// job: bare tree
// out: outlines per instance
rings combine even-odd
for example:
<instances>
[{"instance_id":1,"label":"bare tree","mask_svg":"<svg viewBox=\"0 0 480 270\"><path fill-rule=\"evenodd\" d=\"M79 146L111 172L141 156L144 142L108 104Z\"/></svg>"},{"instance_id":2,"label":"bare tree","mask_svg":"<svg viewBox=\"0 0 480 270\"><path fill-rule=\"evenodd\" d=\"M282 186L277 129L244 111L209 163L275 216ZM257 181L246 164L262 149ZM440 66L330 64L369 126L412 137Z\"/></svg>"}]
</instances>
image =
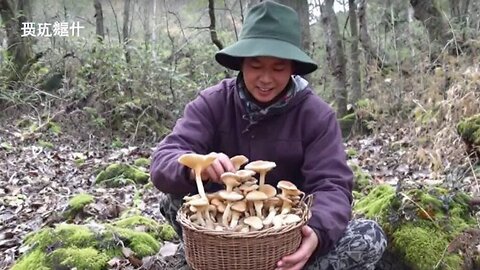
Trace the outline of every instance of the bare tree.
<instances>
[{"instance_id":1,"label":"bare tree","mask_svg":"<svg viewBox=\"0 0 480 270\"><path fill-rule=\"evenodd\" d=\"M366 55L367 62L371 62L373 59L377 61L377 65L381 68L388 66L388 61L385 53L378 53L372 41L368 32L367 15L367 0L360 0L358 7L358 16L359 26L360 32L359 39L364 50Z\"/></svg>"},{"instance_id":2,"label":"bare tree","mask_svg":"<svg viewBox=\"0 0 480 270\"><path fill-rule=\"evenodd\" d=\"M30 4L29 0L19 0L17 3L17 11L11 1L7 0L0 0L0 15L6 31L9 57L13 60L14 64L11 79L15 81L23 79L24 76L32 64L33 56L33 52L31 42L32 42L30 37L22 37L22 32L21 27L23 23L30 22L29 16Z\"/></svg>"},{"instance_id":3,"label":"bare tree","mask_svg":"<svg viewBox=\"0 0 480 270\"><path fill-rule=\"evenodd\" d=\"M148 49L151 42L152 36L152 28L151 24L153 11L154 10L153 6L155 1L153 0L148 0L143 4L144 10L144 37L145 47Z\"/></svg>"},{"instance_id":4,"label":"bare tree","mask_svg":"<svg viewBox=\"0 0 480 270\"><path fill-rule=\"evenodd\" d=\"M311 47L310 45L311 43L310 22L309 5L307 0L277 0L275 1L281 4L286 5L292 8L298 13L300 21L301 26L302 44L304 50L310 51Z\"/></svg>"},{"instance_id":5,"label":"bare tree","mask_svg":"<svg viewBox=\"0 0 480 270\"><path fill-rule=\"evenodd\" d=\"M100 0L94 0L95 16L94 16L96 19L96 34L99 41L103 41L105 37L104 30L104 23L102 6Z\"/></svg>"},{"instance_id":6,"label":"bare tree","mask_svg":"<svg viewBox=\"0 0 480 270\"><path fill-rule=\"evenodd\" d=\"M352 96L351 103L355 104L361 97L361 93L360 74L359 67L360 63L359 60L358 37L358 30L356 10L356 5L355 0L348 0L349 12L350 28L351 32L350 55L351 62L350 69L350 83Z\"/></svg>"},{"instance_id":7,"label":"bare tree","mask_svg":"<svg viewBox=\"0 0 480 270\"><path fill-rule=\"evenodd\" d=\"M333 89L337 106L337 114L340 118L346 115L348 94L346 87L346 66L342 40L339 33L338 21L333 8L334 0L325 0L321 6L320 4L321 16L321 23L324 30L328 63L334 80L334 85Z\"/></svg>"},{"instance_id":8,"label":"bare tree","mask_svg":"<svg viewBox=\"0 0 480 270\"><path fill-rule=\"evenodd\" d=\"M443 47L454 37L451 31L448 23L442 14L434 4L432 0L410 0L410 3L414 10L414 17L418 20L422 22L425 26L427 30L430 41L439 45Z\"/></svg>"},{"instance_id":9,"label":"bare tree","mask_svg":"<svg viewBox=\"0 0 480 270\"><path fill-rule=\"evenodd\" d=\"M130 8L131 1L129 0L124 0L124 4L123 21L123 28L122 32L123 36L123 42L125 50L125 54L126 62L130 64L130 54L128 46L129 44L129 38L130 40L129 34Z\"/></svg>"},{"instance_id":10,"label":"bare tree","mask_svg":"<svg viewBox=\"0 0 480 270\"><path fill-rule=\"evenodd\" d=\"M210 35L212 42L216 45L219 50L223 49L224 46L218 38L218 36L216 30L215 8L214 4L214 0L209 0L209 4L208 8L209 12L210 22L209 31L210 29Z\"/></svg>"},{"instance_id":11,"label":"bare tree","mask_svg":"<svg viewBox=\"0 0 480 270\"><path fill-rule=\"evenodd\" d=\"M467 22L466 21L468 15L470 3L470 0L449 0L450 7L450 11L451 15L455 20L463 25Z\"/></svg>"}]
</instances>

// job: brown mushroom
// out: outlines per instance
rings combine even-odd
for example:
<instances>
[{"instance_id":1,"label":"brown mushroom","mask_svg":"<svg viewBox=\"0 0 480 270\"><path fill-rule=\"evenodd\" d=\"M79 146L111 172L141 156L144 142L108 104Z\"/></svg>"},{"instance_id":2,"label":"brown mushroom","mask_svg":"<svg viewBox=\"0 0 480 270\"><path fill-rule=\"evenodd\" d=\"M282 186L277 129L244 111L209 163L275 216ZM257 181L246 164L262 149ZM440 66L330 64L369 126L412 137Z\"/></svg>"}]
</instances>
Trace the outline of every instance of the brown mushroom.
<instances>
[{"instance_id":1,"label":"brown mushroom","mask_svg":"<svg viewBox=\"0 0 480 270\"><path fill-rule=\"evenodd\" d=\"M208 200L205 193L201 177L201 173L203 169L207 168L216 158L216 156L212 154L204 155L193 153L182 154L178 159L178 162L187 167L193 170L195 174L195 178L198 191L201 197L202 198L207 201L208 205Z\"/></svg>"},{"instance_id":2,"label":"brown mushroom","mask_svg":"<svg viewBox=\"0 0 480 270\"><path fill-rule=\"evenodd\" d=\"M287 197L281 194L280 194L276 196L281 199L283 201L280 214L283 215L284 215L290 212L292 208L292 201Z\"/></svg>"},{"instance_id":3,"label":"brown mushroom","mask_svg":"<svg viewBox=\"0 0 480 270\"><path fill-rule=\"evenodd\" d=\"M257 173L255 171L249 170L243 169L245 170L239 170L235 173L239 178L241 183L243 183L249 180Z\"/></svg>"},{"instance_id":4,"label":"brown mushroom","mask_svg":"<svg viewBox=\"0 0 480 270\"><path fill-rule=\"evenodd\" d=\"M230 159L235 169L235 171L238 171L242 165L248 162L248 158L246 156L242 155L238 155L231 158Z\"/></svg>"},{"instance_id":5,"label":"brown mushroom","mask_svg":"<svg viewBox=\"0 0 480 270\"><path fill-rule=\"evenodd\" d=\"M287 196L297 196L305 194L297 188L296 185L291 182L287 180L282 180L277 183L277 188L281 189L282 191L282 195Z\"/></svg>"},{"instance_id":6,"label":"brown mushroom","mask_svg":"<svg viewBox=\"0 0 480 270\"><path fill-rule=\"evenodd\" d=\"M239 184L240 186L239 178L237 175L231 172L226 172L221 175L221 179L226 187L226 191L229 192L230 192L234 189L233 188L238 186Z\"/></svg>"},{"instance_id":7,"label":"brown mushroom","mask_svg":"<svg viewBox=\"0 0 480 270\"><path fill-rule=\"evenodd\" d=\"M219 192L220 197L226 201L227 201L227 205L222 216L222 224L226 227L228 226L228 222L230 218L231 214L231 210L230 209L233 203L236 201L243 200L244 196L235 192L228 192L223 190Z\"/></svg>"},{"instance_id":8,"label":"brown mushroom","mask_svg":"<svg viewBox=\"0 0 480 270\"><path fill-rule=\"evenodd\" d=\"M282 202L282 201L280 198L276 197L270 197L265 203L264 207L268 207L268 213L266 217L263 221L263 224L266 226L272 224L274 218L277 212L277 208L281 206Z\"/></svg>"},{"instance_id":9,"label":"brown mushroom","mask_svg":"<svg viewBox=\"0 0 480 270\"><path fill-rule=\"evenodd\" d=\"M260 218L256 216L251 216L244 219L243 222L248 225L254 230L260 230L263 228L263 224L261 218Z\"/></svg>"},{"instance_id":10,"label":"brown mushroom","mask_svg":"<svg viewBox=\"0 0 480 270\"><path fill-rule=\"evenodd\" d=\"M257 217L262 218L263 216L262 214L263 200L269 199L265 193L258 191L250 191L245 197L246 200L249 201L253 202L255 208L256 214Z\"/></svg>"},{"instance_id":11,"label":"brown mushroom","mask_svg":"<svg viewBox=\"0 0 480 270\"><path fill-rule=\"evenodd\" d=\"M266 173L275 167L277 166L274 162L268 161L258 160L250 163L245 166L245 169L252 170L260 174L260 179L259 184L260 186L264 185Z\"/></svg>"},{"instance_id":12,"label":"brown mushroom","mask_svg":"<svg viewBox=\"0 0 480 270\"><path fill-rule=\"evenodd\" d=\"M196 214L197 220L199 225L204 226L207 224L206 220L209 219L208 208L208 201L203 199L204 198L198 198L200 199L195 199L188 202L189 206L193 206L196 210ZM192 210L194 209L189 209Z\"/></svg>"},{"instance_id":13,"label":"brown mushroom","mask_svg":"<svg viewBox=\"0 0 480 270\"><path fill-rule=\"evenodd\" d=\"M240 200L242 201L238 201L232 204L231 209L232 213L231 214L230 228L234 228L238 223L238 221L242 213L244 213L246 209L246 201L244 200Z\"/></svg>"}]
</instances>

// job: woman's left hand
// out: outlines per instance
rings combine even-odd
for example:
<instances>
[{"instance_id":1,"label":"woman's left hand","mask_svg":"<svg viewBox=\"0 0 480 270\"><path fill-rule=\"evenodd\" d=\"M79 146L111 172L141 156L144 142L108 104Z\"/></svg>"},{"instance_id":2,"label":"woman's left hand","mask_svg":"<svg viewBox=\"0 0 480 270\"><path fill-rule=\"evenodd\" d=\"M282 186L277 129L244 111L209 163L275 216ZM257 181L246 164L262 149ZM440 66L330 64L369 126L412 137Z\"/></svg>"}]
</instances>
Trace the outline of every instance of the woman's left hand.
<instances>
[{"instance_id":1,"label":"woman's left hand","mask_svg":"<svg viewBox=\"0 0 480 270\"><path fill-rule=\"evenodd\" d=\"M319 240L316 234L311 227L307 225L302 227L302 241L300 246L298 250L292 254L284 257L278 262L276 270L301 270L305 265L317 247L319 242Z\"/></svg>"}]
</instances>

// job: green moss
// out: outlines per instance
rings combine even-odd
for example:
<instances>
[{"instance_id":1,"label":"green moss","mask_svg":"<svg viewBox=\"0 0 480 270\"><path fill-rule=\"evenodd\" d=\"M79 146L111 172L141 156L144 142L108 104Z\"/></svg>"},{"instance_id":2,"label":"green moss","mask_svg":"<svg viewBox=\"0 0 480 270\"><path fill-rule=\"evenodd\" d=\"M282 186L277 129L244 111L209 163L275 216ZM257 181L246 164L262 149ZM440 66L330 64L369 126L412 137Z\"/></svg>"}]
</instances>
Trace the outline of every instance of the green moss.
<instances>
[{"instance_id":1,"label":"green moss","mask_svg":"<svg viewBox=\"0 0 480 270\"><path fill-rule=\"evenodd\" d=\"M71 268L75 268L79 270L98 270L105 269L110 258L105 254L100 252L93 248L90 247L86 248L61 248L54 251L49 255L52 259L53 265L67 267Z\"/></svg>"},{"instance_id":2,"label":"green moss","mask_svg":"<svg viewBox=\"0 0 480 270\"><path fill-rule=\"evenodd\" d=\"M480 146L480 114L478 114L465 119L464 119L458 123L457 127L457 131L460 136L467 142L471 144L473 144L477 146Z\"/></svg>"},{"instance_id":3,"label":"green moss","mask_svg":"<svg viewBox=\"0 0 480 270\"><path fill-rule=\"evenodd\" d=\"M434 269L438 262L441 260L445 250L449 243L447 235L443 232L427 227L423 227L411 224L406 224L393 233L393 244L395 249L404 255L405 260L411 265L415 265L415 269L422 270L429 270ZM463 259L457 255L448 255L447 253L443 259L443 263L447 265L451 269L461 269Z\"/></svg>"},{"instance_id":4,"label":"green moss","mask_svg":"<svg viewBox=\"0 0 480 270\"><path fill-rule=\"evenodd\" d=\"M389 185L379 185L370 191L368 195L360 199L355 203L354 207L354 211L362 214L371 219L378 219L382 221L387 220L390 210L392 202L395 197L395 192L394 188Z\"/></svg>"},{"instance_id":5,"label":"green moss","mask_svg":"<svg viewBox=\"0 0 480 270\"><path fill-rule=\"evenodd\" d=\"M150 166L151 160L147 158L139 158L134 161L134 165L140 167L148 168Z\"/></svg>"},{"instance_id":6,"label":"green moss","mask_svg":"<svg viewBox=\"0 0 480 270\"><path fill-rule=\"evenodd\" d=\"M31 235L26 238L25 243L31 246L35 246L37 248L44 249L50 246L56 246L60 245L65 246L70 246L85 247L93 245L96 241L95 235L88 227L80 225L68 224L60 224L53 228L45 228Z\"/></svg>"},{"instance_id":7,"label":"green moss","mask_svg":"<svg viewBox=\"0 0 480 270\"><path fill-rule=\"evenodd\" d=\"M361 191L371 184L372 180L372 178L370 174L362 169L361 167L356 164L349 162L349 165L352 170L354 174L354 190L359 191Z\"/></svg>"},{"instance_id":8,"label":"green moss","mask_svg":"<svg viewBox=\"0 0 480 270\"><path fill-rule=\"evenodd\" d=\"M124 242L137 256L141 257L150 256L156 254L160 248L160 243L153 237L149 234L145 232L135 231L133 230L109 226L110 236L113 240L114 239L118 238Z\"/></svg>"},{"instance_id":9,"label":"green moss","mask_svg":"<svg viewBox=\"0 0 480 270\"><path fill-rule=\"evenodd\" d=\"M358 154L356 150L352 148L348 148L346 151L347 156L350 158L357 156L357 154Z\"/></svg>"},{"instance_id":10,"label":"green moss","mask_svg":"<svg viewBox=\"0 0 480 270\"><path fill-rule=\"evenodd\" d=\"M39 249L37 249L33 251L24 256L15 264L13 266L10 270L29 270L33 269L40 270L48 270L52 267L48 267L49 263L49 261L47 257L43 251Z\"/></svg>"},{"instance_id":11,"label":"green moss","mask_svg":"<svg viewBox=\"0 0 480 270\"><path fill-rule=\"evenodd\" d=\"M171 241L177 237L176 233L173 228L168 224L160 224L152 219L143 216L135 215L136 216L127 217L120 220L114 222L112 225L118 228L126 229L130 229L135 231L140 229L144 232L151 234L155 239L166 241Z\"/></svg>"},{"instance_id":12,"label":"green moss","mask_svg":"<svg viewBox=\"0 0 480 270\"><path fill-rule=\"evenodd\" d=\"M91 195L86 193L83 193L79 194L70 199L69 203L68 204L70 210L71 208L71 211L78 212L82 211L85 206L93 202L94 202L94 197Z\"/></svg>"},{"instance_id":13,"label":"green moss","mask_svg":"<svg viewBox=\"0 0 480 270\"><path fill-rule=\"evenodd\" d=\"M143 170L139 167L125 164L111 164L104 170L99 173L96 178L96 183L103 183L110 187L113 187L125 185L127 183L140 183L144 184L148 182L149 174Z\"/></svg>"}]
</instances>

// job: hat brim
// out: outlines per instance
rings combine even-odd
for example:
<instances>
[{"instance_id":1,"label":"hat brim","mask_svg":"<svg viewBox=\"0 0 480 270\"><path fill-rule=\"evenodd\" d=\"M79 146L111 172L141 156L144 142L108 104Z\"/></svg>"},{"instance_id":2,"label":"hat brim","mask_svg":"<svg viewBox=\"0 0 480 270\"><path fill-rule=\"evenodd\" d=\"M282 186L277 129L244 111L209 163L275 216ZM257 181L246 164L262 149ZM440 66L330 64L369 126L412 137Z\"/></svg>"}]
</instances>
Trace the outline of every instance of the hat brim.
<instances>
[{"instance_id":1,"label":"hat brim","mask_svg":"<svg viewBox=\"0 0 480 270\"><path fill-rule=\"evenodd\" d=\"M223 49L215 54L215 58L218 63L227 68L238 71L241 69L242 59L248 57L268 56L291 60L295 61L295 67L294 74L303 75L313 72L318 68L317 64L304 52L294 45L284 41L271 39L257 38L250 38L248 39L243 39Z\"/></svg>"}]
</instances>

